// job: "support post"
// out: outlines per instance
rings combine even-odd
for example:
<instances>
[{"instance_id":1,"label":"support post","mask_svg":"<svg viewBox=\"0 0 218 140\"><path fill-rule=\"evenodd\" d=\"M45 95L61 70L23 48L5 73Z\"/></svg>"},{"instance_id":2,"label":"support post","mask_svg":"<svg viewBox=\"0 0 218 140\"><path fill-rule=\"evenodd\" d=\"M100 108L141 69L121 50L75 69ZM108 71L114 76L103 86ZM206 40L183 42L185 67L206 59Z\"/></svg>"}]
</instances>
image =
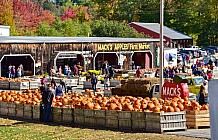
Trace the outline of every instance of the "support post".
<instances>
[{"instance_id":1,"label":"support post","mask_svg":"<svg viewBox=\"0 0 218 140\"><path fill-rule=\"evenodd\" d=\"M163 50L164 52L163 36L163 29L164 13L164 0L160 0L160 58L159 56L160 60L160 67L159 65L160 69L160 73L159 75L160 81L159 92L161 93L164 80L163 79L163 55L164 57L163 52L164 54Z\"/></svg>"}]
</instances>

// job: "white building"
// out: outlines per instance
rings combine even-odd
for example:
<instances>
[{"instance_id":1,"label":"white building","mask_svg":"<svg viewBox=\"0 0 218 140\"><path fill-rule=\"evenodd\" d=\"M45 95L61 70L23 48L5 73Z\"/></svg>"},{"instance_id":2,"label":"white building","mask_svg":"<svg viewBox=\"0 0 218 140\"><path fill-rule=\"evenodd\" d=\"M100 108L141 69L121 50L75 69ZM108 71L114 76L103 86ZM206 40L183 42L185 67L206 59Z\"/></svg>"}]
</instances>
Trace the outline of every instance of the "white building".
<instances>
[{"instance_id":1,"label":"white building","mask_svg":"<svg viewBox=\"0 0 218 140\"><path fill-rule=\"evenodd\" d=\"M10 36L10 26L6 26L0 25L0 36Z\"/></svg>"}]
</instances>

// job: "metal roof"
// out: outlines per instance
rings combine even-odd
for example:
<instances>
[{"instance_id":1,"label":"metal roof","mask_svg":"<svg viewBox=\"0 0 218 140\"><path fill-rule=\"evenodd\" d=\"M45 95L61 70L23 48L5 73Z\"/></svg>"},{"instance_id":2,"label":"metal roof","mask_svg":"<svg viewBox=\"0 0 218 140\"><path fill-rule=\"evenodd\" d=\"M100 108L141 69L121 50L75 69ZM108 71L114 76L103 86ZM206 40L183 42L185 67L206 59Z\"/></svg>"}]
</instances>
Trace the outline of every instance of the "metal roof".
<instances>
[{"instance_id":1,"label":"metal roof","mask_svg":"<svg viewBox=\"0 0 218 140\"><path fill-rule=\"evenodd\" d=\"M172 39L191 39L193 38L189 36L174 30L168 27L164 26L163 29L163 34L164 36L169 38ZM157 33L160 34L160 24L158 23L144 23L136 22L132 22L129 24L134 24L142 27Z\"/></svg>"},{"instance_id":2,"label":"metal roof","mask_svg":"<svg viewBox=\"0 0 218 140\"><path fill-rule=\"evenodd\" d=\"M33 37L27 36L1 36L0 39L0 43L30 43L28 44L35 43L110 43L135 42L157 42L161 41L159 39L147 38L125 38L107 37L47 37L37 36Z\"/></svg>"}]
</instances>

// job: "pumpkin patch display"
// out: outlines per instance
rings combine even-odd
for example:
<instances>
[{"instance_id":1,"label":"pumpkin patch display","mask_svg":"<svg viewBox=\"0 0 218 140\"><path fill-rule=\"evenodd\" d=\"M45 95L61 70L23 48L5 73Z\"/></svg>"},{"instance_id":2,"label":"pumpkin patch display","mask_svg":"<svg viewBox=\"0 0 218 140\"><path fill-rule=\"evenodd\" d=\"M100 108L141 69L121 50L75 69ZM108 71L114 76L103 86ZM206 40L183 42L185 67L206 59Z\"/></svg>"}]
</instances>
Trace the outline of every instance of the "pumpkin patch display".
<instances>
[{"instance_id":1,"label":"pumpkin patch display","mask_svg":"<svg viewBox=\"0 0 218 140\"><path fill-rule=\"evenodd\" d=\"M72 93L65 94L62 96L56 96L53 100L52 105L53 107L70 108L86 109L103 110L116 110L121 111L152 112L178 112L186 110L209 110L209 105L205 105L201 106L198 102L194 101L190 101L186 99L181 99L181 97L174 97L174 98L170 100L166 100L146 97L147 98L128 96L119 96L115 95L115 96L106 97L101 94L93 95L95 94L91 91L87 90L88 94L80 94L76 92ZM16 91L13 90L9 91L1 91L0 94L0 101L7 102L13 102L16 104L24 104L39 105L42 100L42 96L39 90L35 89L36 90L24 90L23 93Z\"/></svg>"}]
</instances>

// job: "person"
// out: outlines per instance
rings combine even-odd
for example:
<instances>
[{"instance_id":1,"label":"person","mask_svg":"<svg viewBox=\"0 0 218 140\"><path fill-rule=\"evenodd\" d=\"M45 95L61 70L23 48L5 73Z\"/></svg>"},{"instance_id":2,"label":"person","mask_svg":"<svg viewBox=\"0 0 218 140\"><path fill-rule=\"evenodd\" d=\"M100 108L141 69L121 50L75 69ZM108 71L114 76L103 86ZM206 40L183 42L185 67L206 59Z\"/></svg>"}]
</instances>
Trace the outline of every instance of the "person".
<instances>
[{"instance_id":1,"label":"person","mask_svg":"<svg viewBox=\"0 0 218 140\"><path fill-rule=\"evenodd\" d=\"M68 65L65 65L64 70L64 75L68 75Z\"/></svg>"},{"instance_id":2,"label":"person","mask_svg":"<svg viewBox=\"0 0 218 140\"><path fill-rule=\"evenodd\" d=\"M12 77L10 78L15 78L16 70L15 71L15 66L13 64L11 71L11 72Z\"/></svg>"},{"instance_id":3,"label":"person","mask_svg":"<svg viewBox=\"0 0 218 140\"><path fill-rule=\"evenodd\" d=\"M209 69L207 76L208 74L208 80L212 80L213 76L211 71Z\"/></svg>"},{"instance_id":4,"label":"person","mask_svg":"<svg viewBox=\"0 0 218 140\"><path fill-rule=\"evenodd\" d=\"M74 76L76 76L78 75L78 68L75 64L74 66L74 70L73 68Z\"/></svg>"},{"instance_id":5,"label":"person","mask_svg":"<svg viewBox=\"0 0 218 140\"><path fill-rule=\"evenodd\" d=\"M61 84L57 86L56 91L56 96L63 96L63 91L61 85Z\"/></svg>"},{"instance_id":6,"label":"person","mask_svg":"<svg viewBox=\"0 0 218 140\"><path fill-rule=\"evenodd\" d=\"M44 107L43 116L43 120L44 122L48 122L50 121L51 109L52 102L55 95L55 92L51 85L48 85L48 86L44 92L43 92L42 96L42 100Z\"/></svg>"},{"instance_id":7,"label":"person","mask_svg":"<svg viewBox=\"0 0 218 140\"><path fill-rule=\"evenodd\" d=\"M17 70L17 77L20 78L21 78L22 72L21 71L21 67L19 66Z\"/></svg>"},{"instance_id":8,"label":"person","mask_svg":"<svg viewBox=\"0 0 218 140\"><path fill-rule=\"evenodd\" d=\"M71 69L69 65L67 72L68 77L70 77L71 73Z\"/></svg>"},{"instance_id":9,"label":"person","mask_svg":"<svg viewBox=\"0 0 218 140\"><path fill-rule=\"evenodd\" d=\"M61 79L60 82L60 84L63 90L63 87L66 94L67 93L66 84L65 80L66 81L65 79Z\"/></svg>"},{"instance_id":10,"label":"person","mask_svg":"<svg viewBox=\"0 0 218 140\"><path fill-rule=\"evenodd\" d=\"M46 85L46 77L44 75L43 78L41 80L41 84Z\"/></svg>"},{"instance_id":11,"label":"person","mask_svg":"<svg viewBox=\"0 0 218 140\"><path fill-rule=\"evenodd\" d=\"M205 99L206 95L206 91L204 86L202 84L200 87L200 92L199 90L197 101L198 101L200 105L202 105L206 104Z\"/></svg>"},{"instance_id":12,"label":"person","mask_svg":"<svg viewBox=\"0 0 218 140\"><path fill-rule=\"evenodd\" d=\"M94 73L91 79L92 88L95 92L96 91L96 87L98 80L96 76L95 75Z\"/></svg>"},{"instance_id":13,"label":"person","mask_svg":"<svg viewBox=\"0 0 218 140\"><path fill-rule=\"evenodd\" d=\"M12 69L12 65L10 64L8 68L8 78L12 78L11 69Z\"/></svg>"},{"instance_id":14,"label":"person","mask_svg":"<svg viewBox=\"0 0 218 140\"><path fill-rule=\"evenodd\" d=\"M21 72L21 76L25 75L24 74L24 69L22 64L20 64Z\"/></svg>"},{"instance_id":15,"label":"person","mask_svg":"<svg viewBox=\"0 0 218 140\"><path fill-rule=\"evenodd\" d=\"M134 61L133 60L131 66L132 68L133 71L135 67Z\"/></svg>"},{"instance_id":16,"label":"person","mask_svg":"<svg viewBox=\"0 0 218 140\"><path fill-rule=\"evenodd\" d=\"M52 77L53 76L57 73L56 72L54 66L53 66L50 71Z\"/></svg>"},{"instance_id":17,"label":"person","mask_svg":"<svg viewBox=\"0 0 218 140\"><path fill-rule=\"evenodd\" d=\"M51 80L51 87L52 85L55 89L57 87L56 83L53 77Z\"/></svg>"},{"instance_id":18,"label":"person","mask_svg":"<svg viewBox=\"0 0 218 140\"><path fill-rule=\"evenodd\" d=\"M109 81L108 75L105 75L104 78L104 90L107 89L108 89L108 85Z\"/></svg>"},{"instance_id":19,"label":"person","mask_svg":"<svg viewBox=\"0 0 218 140\"><path fill-rule=\"evenodd\" d=\"M62 66L60 66L58 70L58 74L61 75L62 75Z\"/></svg>"},{"instance_id":20,"label":"person","mask_svg":"<svg viewBox=\"0 0 218 140\"><path fill-rule=\"evenodd\" d=\"M109 79L112 79L114 76L114 70L112 66L109 68Z\"/></svg>"},{"instance_id":21,"label":"person","mask_svg":"<svg viewBox=\"0 0 218 140\"><path fill-rule=\"evenodd\" d=\"M139 67L136 72L136 76L139 77L140 77L142 73Z\"/></svg>"}]
</instances>

